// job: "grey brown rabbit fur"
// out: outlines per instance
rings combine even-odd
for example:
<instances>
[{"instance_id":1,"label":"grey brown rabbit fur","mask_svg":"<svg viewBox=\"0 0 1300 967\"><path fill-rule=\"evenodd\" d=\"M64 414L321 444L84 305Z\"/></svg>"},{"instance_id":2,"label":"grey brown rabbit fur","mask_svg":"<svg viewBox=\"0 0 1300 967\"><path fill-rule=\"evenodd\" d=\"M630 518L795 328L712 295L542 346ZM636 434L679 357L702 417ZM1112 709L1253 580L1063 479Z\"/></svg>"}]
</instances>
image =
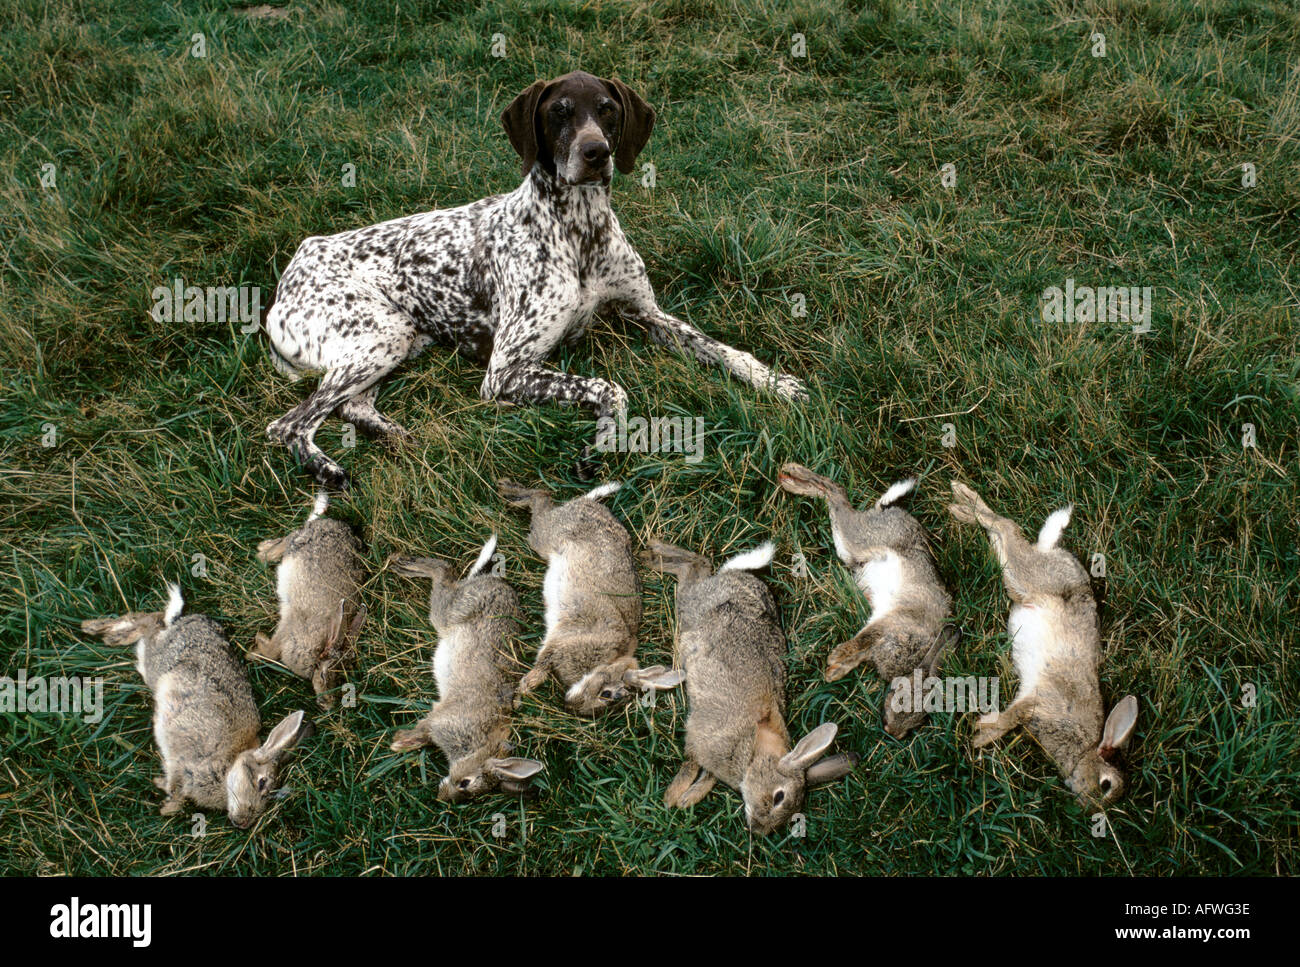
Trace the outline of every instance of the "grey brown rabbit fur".
<instances>
[{"instance_id":1,"label":"grey brown rabbit fur","mask_svg":"<svg viewBox=\"0 0 1300 967\"><path fill-rule=\"evenodd\" d=\"M899 694L900 690L913 691L914 672L919 668L922 678L936 675L943 657L960 636L956 629L947 625L953 603L934 565L926 534L919 521L896 503L917 483L913 478L893 485L875 504L861 511L854 508L842 486L793 462L781 467L777 483L788 492L827 500L835 550L840 561L853 572L855 581L872 605L871 619L853 638L830 651L824 678L836 681L867 660L890 687L882 706L883 728L899 739L924 723L926 716L920 696Z\"/></svg>"},{"instance_id":2,"label":"grey brown rabbit fur","mask_svg":"<svg viewBox=\"0 0 1300 967\"><path fill-rule=\"evenodd\" d=\"M430 578L429 620L439 635L432 666L440 698L414 728L396 733L391 748L404 751L435 743L448 759L448 773L439 784L438 799L457 803L498 790L510 793L528 792L531 778L544 767L536 760L508 756L511 714L520 670L513 651L522 614L516 593L503 579L485 571L497 544L493 534L465 579L456 580L450 563L432 558L390 557L389 566L397 573L411 578Z\"/></svg>"},{"instance_id":3,"label":"grey brown rabbit fur","mask_svg":"<svg viewBox=\"0 0 1300 967\"><path fill-rule=\"evenodd\" d=\"M243 664L236 659L218 623L203 615L180 616L184 605L179 587L172 584L166 612L131 613L118 617L82 621L82 631L102 637L110 646L136 645L137 667L154 699L153 731L165 772L153 782L168 795L160 810L163 815L177 814L188 800L202 809L225 809L235 827L247 828L263 813L278 784L279 772L286 755L304 733L304 713L300 709L283 718L259 746L260 717Z\"/></svg>"},{"instance_id":4,"label":"grey brown rabbit fur","mask_svg":"<svg viewBox=\"0 0 1300 967\"><path fill-rule=\"evenodd\" d=\"M1099 682L1100 636L1097 609L1088 574L1072 553L1056 546L1073 510L1068 506L1050 515L1032 546L1013 522L993 512L976 491L954 480L951 513L957 520L982 526L1001 567L1004 584L1013 605L1007 622L1020 689L1010 707L978 722L974 745L982 748L1018 726L1024 726L1056 764L1068 787L1089 806L1111 803L1123 793L1126 780L1117 760L1136 723L1138 707L1136 696L1126 695L1105 718Z\"/></svg>"},{"instance_id":5,"label":"grey brown rabbit fur","mask_svg":"<svg viewBox=\"0 0 1300 967\"><path fill-rule=\"evenodd\" d=\"M684 667L689 709L686 727L685 762L665 792L665 804L682 809L701 801L719 780L742 794L748 829L762 836L784 825L802 806L807 786L840 778L853 768L857 758L846 754L822 758L837 734L837 725L823 722L792 747L785 721L786 643L772 595L763 581L748 572L768 565L774 552L771 544L730 559L716 575L703 555L655 540L641 558L649 566L675 575L679 654Z\"/></svg>"},{"instance_id":6,"label":"grey brown rabbit fur","mask_svg":"<svg viewBox=\"0 0 1300 967\"><path fill-rule=\"evenodd\" d=\"M505 479L498 483L499 492L511 505L531 510L530 547L549 562L542 589L546 608L546 634L533 667L520 682L519 695L527 694L553 675L566 687L565 706L578 714L594 716L626 701L635 689L668 689L680 683L680 675L661 666L640 669L635 653L642 614L642 588L628 531L599 500L619 490L620 484L611 482L557 506L546 490L525 488Z\"/></svg>"},{"instance_id":7,"label":"grey brown rabbit fur","mask_svg":"<svg viewBox=\"0 0 1300 967\"><path fill-rule=\"evenodd\" d=\"M312 512L303 526L283 537L260 542L257 558L268 564L278 563L277 590L280 607L280 620L271 637L258 633L252 654L278 661L298 676L310 680L322 711L334 707L343 659L353 647L368 613L360 598L360 586L364 578L361 541L345 522L323 516L328 508L328 497L322 493L317 499Z\"/></svg>"}]
</instances>

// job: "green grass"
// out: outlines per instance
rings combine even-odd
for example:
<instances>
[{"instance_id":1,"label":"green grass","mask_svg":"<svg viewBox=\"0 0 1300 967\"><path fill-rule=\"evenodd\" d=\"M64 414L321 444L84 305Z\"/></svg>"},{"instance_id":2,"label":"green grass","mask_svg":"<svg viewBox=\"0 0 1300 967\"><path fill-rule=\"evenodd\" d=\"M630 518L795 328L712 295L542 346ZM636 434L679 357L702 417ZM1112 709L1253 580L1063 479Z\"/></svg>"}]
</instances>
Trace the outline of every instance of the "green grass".
<instances>
[{"instance_id":1,"label":"green grass","mask_svg":"<svg viewBox=\"0 0 1300 967\"><path fill-rule=\"evenodd\" d=\"M1300 12L1279 0L1012 3L770 2L292 3L288 18L251 20L232 4L13 0L0 43L0 674L105 676L104 721L17 714L0 719L0 870L31 874L415 874L620 873L1277 874L1300 867L1298 691L1297 262L1300 233ZM542 799L443 806L433 796L442 757L388 752L388 738L433 699L422 588L378 570L393 549L469 560L494 528L539 640L541 563L526 549L526 519L504 508L491 486L500 475L578 493L569 467L592 421L557 407L499 409L478 400L479 369L437 349L389 383L380 404L419 439L399 454L365 441L344 455L356 487L334 506L362 526L375 570L354 681L359 704L325 716L287 775L292 790L251 833L213 815L205 838L159 815L148 696L128 654L82 636L80 619L162 604L164 581L182 577L190 608L219 618L240 653L274 623L274 580L252 551L304 519L313 488L263 433L305 390L273 373L261 339L229 325L159 324L148 315L154 285L261 285L266 297L301 239L512 189L519 171L496 118L523 86L576 67L625 79L657 107L656 188L618 177L613 202L667 309L811 382L813 400L791 408L608 325L556 362L573 372L617 376L640 413L703 415L710 430L704 459L615 454L605 470L628 483L612 503L639 541L664 534L718 557L772 537L780 552L770 576L789 636L791 730L834 719L863 762L849 779L810 796L806 838L749 839L736 793L720 789L690 812L667 812L660 795L678 765L686 710L680 694L594 724L573 719L552 686L527 701L517 722L520 751L546 760ZM775 469L791 458L838 477L862 501L909 473L922 475L912 509L930 531L966 637L945 671L1014 680L1005 632L1006 600L983 536L947 517L947 481L962 478L1029 531L1065 501L1077 507L1064 543L1083 557L1107 556L1102 693L1142 699L1128 794L1098 839L1041 751L1023 734L976 754L963 716L941 715L903 744L878 727L883 684L868 674L822 682L825 653L857 629L866 609L832 554L823 511L776 491ZM1153 332L1040 320L1038 294L1067 280L1154 288ZM641 651L646 664L672 656L672 587L648 577ZM310 701L306 684L265 663L249 669L267 723ZM342 453L337 420L318 437L329 453ZM189 57L192 33L206 34L208 58ZM790 57L792 33L807 36L808 58ZM1107 57L1089 56L1093 31L1106 34ZM506 34L508 58L488 56L496 32ZM945 162L958 166L956 188L938 184ZM791 317L792 293L806 295L808 316ZM357 165L357 187L340 185L343 164ZM56 165L57 188L40 187L44 164ZM1242 163L1256 165L1258 185L1242 187ZM1242 424L1255 424L1258 446L1242 447Z\"/></svg>"}]
</instances>

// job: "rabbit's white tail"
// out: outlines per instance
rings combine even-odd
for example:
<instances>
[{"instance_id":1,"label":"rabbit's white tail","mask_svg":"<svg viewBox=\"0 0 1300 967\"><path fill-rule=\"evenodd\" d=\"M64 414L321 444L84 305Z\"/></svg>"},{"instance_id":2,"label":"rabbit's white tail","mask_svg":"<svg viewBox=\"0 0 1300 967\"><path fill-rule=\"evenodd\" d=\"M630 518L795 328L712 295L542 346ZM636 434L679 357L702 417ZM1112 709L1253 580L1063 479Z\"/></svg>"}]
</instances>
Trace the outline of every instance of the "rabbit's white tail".
<instances>
[{"instance_id":1,"label":"rabbit's white tail","mask_svg":"<svg viewBox=\"0 0 1300 967\"><path fill-rule=\"evenodd\" d=\"M621 487L622 483L618 481L614 481L598 486L583 496L584 499L600 500L618 491Z\"/></svg>"},{"instance_id":2,"label":"rabbit's white tail","mask_svg":"<svg viewBox=\"0 0 1300 967\"><path fill-rule=\"evenodd\" d=\"M917 485L917 478L910 478L894 484L883 494L876 504L877 509L890 506L912 490Z\"/></svg>"},{"instance_id":3,"label":"rabbit's white tail","mask_svg":"<svg viewBox=\"0 0 1300 967\"><path fill-rule=\"evenodd\" d=\"M183 611L184 601L179 584L168 582L169 599L164 614L164 625L169 628Z\"/></svg>"},{"instance_id":4,"label":"rabbit's white tail","mask_svg":"<svg viewBox=\"0 0 1300 967\"><path fill-rule=\"evenodd\" d=\"M475 563L468 573L466 578L471 578L477 576L491 561L497 546L497 536L494 532L484 545Z\"/></svg>"},{"instance_id":5,"label":"rabbit's white tail","mask_svg":"<svg viewBox=\"0 0 1300 967\"><path fill-rule=\"evenodd\" d=\"M1036 548L1040 551L1049 551L1055 547L1070 519L1072 511L1072 505L1068 505L1050 514L1038 535Z\"/></svg>"},{"instance_id":6,"label":"rabbit's white tail","mask_svg":"<svg viewBox=\"0 0 1300 967\"><path fill-rule=\"evenodd\" d=\"M329 504L329 498L327 492L321 491L315 499L312 511L306 522L310 523L322 517L327 511Z\"/></svg>"},{"instance_id":7,"label":"rabbit's white tail","mask_svg":"<svg viewBox=\"0 0 1300 967\"><path fill-rule=\"evenodd\" d=\"M742 553L733 557L724 563L720 570L739 570L748 571L761 569L769 565L773 559L775 547L774 543L769 541L754 550Z\"/></svg>"}]
</instances>

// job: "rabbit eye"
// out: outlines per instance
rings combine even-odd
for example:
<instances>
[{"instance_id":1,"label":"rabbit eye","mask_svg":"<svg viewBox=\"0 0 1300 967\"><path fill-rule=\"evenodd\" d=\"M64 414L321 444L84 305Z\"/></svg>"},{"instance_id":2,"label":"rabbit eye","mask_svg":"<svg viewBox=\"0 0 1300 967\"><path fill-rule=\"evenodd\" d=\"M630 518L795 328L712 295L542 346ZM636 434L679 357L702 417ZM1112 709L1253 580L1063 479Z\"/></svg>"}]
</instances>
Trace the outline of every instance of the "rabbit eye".
<instances>
[{"instance_id":1,"label":"rabbit eye","mask_svg":"<svg viewBox=\"0 0 1300 967\"><path fill-rule=\"evenodd\" d=\"M602 698L607 699L611 699L613 696L613 691L609 689L603 689L600 694Z\"/></svg>"},{"instance_id":2,"label":"rabbit eye","mask_svg":"<svg viewBox=\"0 0 1300 967\"><path fill-rule=\"evenodd\" d=\"M1105 778L1100 781L1100 787L1103 793L1110 791L1112 783L1110 779Z\"/></svg>"},{"instance_id":3,"label":"rabbit eye","mask_svg":"<svg viewBox=\"0 0 1300 967\"><path fill-rule=\"evenodd\" d=\"M264 776L259 777L257 787L259 792L265 792L267 785L267 778Z\"/></svg>"},{"instance_id":4,"label":"rabbit eye","mask_svg":"<svg viewBox=\"0 0 1300 967\"><path fill-rule=\"evenodd\" d=\"M458 782L458 787L463 790L468 789L471 783L471 778L464 778Z\"/></svg>"},{"instance_id":5,"label":"rabbit eye","mask_svg":"<svg viewBox=\"0 0 1300 967\"><path fill-rule=\"evenodd\" d=\"M785 795L784 790L777 790L773 796L773 806L779 806L784 801Z\"/></svg>"}]
</instances>

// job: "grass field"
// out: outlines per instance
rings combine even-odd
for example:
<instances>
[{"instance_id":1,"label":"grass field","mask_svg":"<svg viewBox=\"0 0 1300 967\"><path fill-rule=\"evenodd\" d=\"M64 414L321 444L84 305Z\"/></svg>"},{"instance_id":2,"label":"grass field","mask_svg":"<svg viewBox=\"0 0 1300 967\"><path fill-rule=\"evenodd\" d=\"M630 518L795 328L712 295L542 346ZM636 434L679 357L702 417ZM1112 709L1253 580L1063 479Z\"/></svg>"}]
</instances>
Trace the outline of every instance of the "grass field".
<instances>
[{"instance_id":1,"label":"grass field","mask_svg":"<svg viewBox=\"0 0 1300 967\"><path fill-rule=\"evenodd\" d=\"M1300 227L1300 11L1281 0L996 3L869 2L294 2L272 17L220 3L11 0L0 38L0 674L104 676L104 719L28 714L0 716L0 871L25 874L1277 874L1300 868L1297 294ZM613 203L668 310L810 382L811 401L789 407L609 324L556 361L566 370L618 379L638 414L702 416L709 431L700 463L672 454L610 454L603 472L627 483L611 504L640 542L664 535L720 558L773 538L779 557L769 575L789 638L791 731L833 719L863 762L849 779L810 795L805 837L749 838L736 794L720 788L690 812L667 812L660 799L679 762L686 707L680 693L593 724L567 715L554 685L527 700L518 721L519 752L546 761L539 800L489 799L454 808L434 799L442 756L390 753L387 742L434 698L423 587L378 570L394 549L469 561L494 529L539 641L542 565L525 546L527 518L504 507L492 485L502 475L578 494L571 461L594 427L589 416L555 407L501 409L478 400L479 368L437 348L388 384L380 403L419 442L398 453L365 441L345 451L336 419L317 438L353 472L354 488L333 506L363 529L373 566L353 707L317 715L305 683L264 662L249 668L265 723L305 706L319 729L288 772L289 794L250 832L215 814L197 839L185 818L160 818L149 697L129 655L81 635L80 619L163 605L165 580L182 580L190 608L219 618L240 654L275 623L274 576L254 559L255 544L302 522L314 488L263 432L306 391L272 371L262 336L230 324L158 323L149 314L155 285L260 285L265 303L300 240L512 189L519 174L497 116L526 84L576 68L626 80L660 112L647 152L657 183L617 176ZM835 476L862 502L906 475L922 477L910 507L928 529L966 636L944 673L1002 676L1004 700L1013 692L1003 588L983 535L947 516L948 480L964 479L1031 533L1062 503L1076 505L1063 543L1084 558L1106 555L1102 688L1108 703L1131 691L1142 701L1127 794L1101 838L1027 734L974 753L967 716L942 714L901 744L879 728L883 684L870 674L823 682L825 653L859 628L867 609L832 553L824 510L776 490L776 469L790 459ZM1152 287L1150 333L1108 322L1044 322L1039 294L1066 284ZM648 574L642 663L671 660L674 586Z\"/></svg>"}]
</instances>

